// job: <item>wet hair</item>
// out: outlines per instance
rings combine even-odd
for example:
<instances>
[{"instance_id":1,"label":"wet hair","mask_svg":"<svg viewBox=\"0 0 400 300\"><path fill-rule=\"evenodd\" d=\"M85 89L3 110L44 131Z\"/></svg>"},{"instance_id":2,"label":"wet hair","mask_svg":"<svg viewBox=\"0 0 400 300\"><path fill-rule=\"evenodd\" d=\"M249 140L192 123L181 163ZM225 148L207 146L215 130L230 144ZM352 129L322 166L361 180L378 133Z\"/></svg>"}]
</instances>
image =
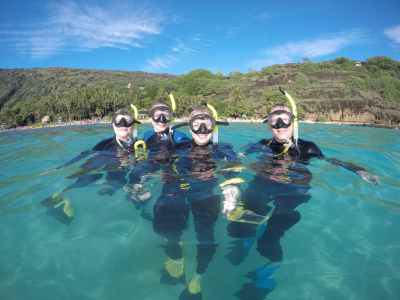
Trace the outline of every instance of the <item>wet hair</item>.
<instances>
[{"instance_id":1,"label":"wet hair","mask_svg":"<svg viewBox=\"0 0 400 300\"><path fill-rule=\"evenodd\" d=\"M157 107L166 107L171 110L170 106L164 101L162 100L164 99L160 99L156 101L155 101L152 105L150 109L150 111L154 110Z\"/></svg>"},{"instance_id":2,"label":"wet hair","mask_svg":"<svg viewBox=\"0 0 400 300\"><path fill-rule=\"evenodd\" d=\"M114 118L119 115L128 115L132 117L133 117L133 115L128 109L124 108L120 109L119 109L113 114L113 118Z\"/></svg>"},{"instance_id":3,"label":"wet hair","mask_svg":"<svg viewBox=\"0 0 400 300\"><path fill-rule=\"evenodd\" d=\"M279 103L278 104L274 104L271 109L270 112L271 113L278 110L283 110L287 111L291 113L291 109L285 104Z\"/></svg>"},{"instance_id":4,"label":"wet hair","mask_svg":"<svg viewBox=\"0 0 400 300\"><path fill-rule=\"evenodd\" d=\"M212 114L207 107L208 106L202 105L197 105L199 106L195 106L190 109L190 113L189 118L191 118L197 115L203 114L208 115L212 118L213 117Z\"/></svg>"}]
</instances>

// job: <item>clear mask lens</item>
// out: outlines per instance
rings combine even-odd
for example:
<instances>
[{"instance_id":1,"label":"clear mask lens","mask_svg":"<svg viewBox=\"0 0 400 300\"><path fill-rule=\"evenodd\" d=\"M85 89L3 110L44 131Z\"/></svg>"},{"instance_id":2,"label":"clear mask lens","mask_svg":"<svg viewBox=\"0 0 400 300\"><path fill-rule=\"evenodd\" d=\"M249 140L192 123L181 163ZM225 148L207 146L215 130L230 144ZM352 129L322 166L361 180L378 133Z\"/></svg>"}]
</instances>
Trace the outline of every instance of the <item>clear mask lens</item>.
<instances>
[{"instance_id":1,"label":"clear mask lens","mask_svg":"<svg viewBox=\"0 0 400 300\"><path fill-rule=\"evenodd\" d=\"M125 115L117 115L114 120L114 122L115 126L120 127L131 127L133 125L134 121L132 117L133 116Z\"/></svg>"}]
</instances>

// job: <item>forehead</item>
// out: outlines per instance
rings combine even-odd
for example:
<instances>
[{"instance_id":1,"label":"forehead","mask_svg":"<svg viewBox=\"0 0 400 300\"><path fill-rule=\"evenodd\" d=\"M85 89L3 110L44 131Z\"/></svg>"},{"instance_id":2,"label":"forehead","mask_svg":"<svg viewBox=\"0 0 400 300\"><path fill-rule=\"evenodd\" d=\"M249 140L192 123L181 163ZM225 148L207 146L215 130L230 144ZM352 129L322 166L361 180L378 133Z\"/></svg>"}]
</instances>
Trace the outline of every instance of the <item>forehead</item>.
<instances>
[{"instance_id":1,"label":"forehead","mask_svg":"<svg viewBox=\"0 0 400 300\"><path fill-rule=\"evenodd\" d=\"M118 113L120 114L116 114L114 117L114 119L119 119L123 117L126 118L131 118L133 117L129 114L125 113Z\"/></svg>"},{"instance_id":2,"label":"forehead","mask_svg":"<svg viewBox=\"0 0 400 300\"><path fill-rule=\"evenodd\" d=\"M291 113L291 111L288 107L284 106L276 106L272 108L270 112L270 114L271 114L275 112L282 111L282 112L284 111L288 113Z\"/></svg>"}]
</instances>

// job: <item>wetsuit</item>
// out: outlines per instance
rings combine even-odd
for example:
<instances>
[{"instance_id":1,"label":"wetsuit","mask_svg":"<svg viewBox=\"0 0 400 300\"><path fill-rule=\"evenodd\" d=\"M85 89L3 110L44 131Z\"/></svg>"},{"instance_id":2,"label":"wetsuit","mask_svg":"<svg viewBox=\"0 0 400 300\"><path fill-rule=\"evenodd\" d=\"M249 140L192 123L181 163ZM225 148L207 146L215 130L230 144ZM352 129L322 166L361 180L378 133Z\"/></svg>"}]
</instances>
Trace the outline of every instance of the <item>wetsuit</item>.
<instances>
[{"instance_id":1,"label":"wetsuit","mask_svg":"<svg viewBox=\"0 0 400 300\"><path fill-rule=\"evenodd\" d=\"M114 136L112 137L101 141L88 152L84 152L74 160L80 159L84 156L92 155L81 165L79 171L67 178L77 178L76 182L66 189L68 189L86 185L95 181L102 177L103 173L106 172L106 182L109 187L102 190L101 193L106 193L112 195L115 191L124 186L127 182L126 176L132 166L136 164L136 160L134 154L134 143L133 139L130 143L125 143L121 140L119 144Z\"/></svg>"},{"instance_id":2,"label":"wetsuit","mask_svg":"<svg viewBox=\"0 0 400 300\"><path fill-rule=\"evenodd\" d=\"M123 187L128 183L127 176L129 173L129 183L139 182L145 168L136 162L134 151L134 141L127 143L122 142L118 143L115 137L111 137L102 141L95 146L89 151L85 151L60 167L58 169L71 165L87 157L85 162L81 165L77 171L67 177L67 178L76 180L64 189L59 195L71 189L86 187L102 178L105 172L106 186L99 191L100 194L105 194L112 195L119 189ZM67 217L62 213L60 214L59 210L53 210L57 207L58 201L62 200L61 196L55 199L54 195L42 201L43 204L51 209L50 213L64 223L70 223L72 219Z\"/></svg>"},{"instance_id":3,"label":"wetsuit","mask_svg":"<svg viewBox=\"0 0 400 300\"><path fill-rule=\"evenodd\" d=\"M301 204L308 201L310 197L309 192L312 175L307 166L312 158L325 159L324 155L314 143L299 139L297 147L293 146L288 149L282 144L273 139L264 139L246 149L247 154L258 153L257 161L250 166L255 172L255 176L249 184L247 189L241 194L244 208L263 216L272 213L267 223L260 226L247 223L231 222L228 226L228 233L232 237L241 239L234 241L230 252L227 256L231 263L240 264L248 253L253 241L257 239L257 251L271 262L280 262L283 258L283 254L280 241L286 231L300 221L302 215L295 209ZM266 295L273 287L272 281L267 278L262 274L272 274L268 267L264 267L255 272L250 272L247 276L254 281L243 285L237 296L241 299L264 299ZM332 163L344 167L350 171L357 172L364 169L357 166L334 159L327 159Z\"/></svg>"},{"instance_id":4,"label":"wetsuit","mask_svg":"<svg viewBox=\"0 0 400 300\"><path fill-rule=\"evenodd\" d=\"M197 263L196 272L203 275L216 251L216 243L214 239L214 225L220 212L220 195L215 195L213 190L218 183L215 174L219 164L237 159L230 145L211 145L199 146L190 141L179 152L179 159L174 163L174 167L171 173L164 177L164 184L160 197L158 198L154 207L154 213L153 228L157 233L166 238L167 242L165 249L166 255L173 260L177 260L183 258L182 247L180 243L182 232L186 228L190 212L192 212L197 241Z\"/></svg>"}]
</instances>

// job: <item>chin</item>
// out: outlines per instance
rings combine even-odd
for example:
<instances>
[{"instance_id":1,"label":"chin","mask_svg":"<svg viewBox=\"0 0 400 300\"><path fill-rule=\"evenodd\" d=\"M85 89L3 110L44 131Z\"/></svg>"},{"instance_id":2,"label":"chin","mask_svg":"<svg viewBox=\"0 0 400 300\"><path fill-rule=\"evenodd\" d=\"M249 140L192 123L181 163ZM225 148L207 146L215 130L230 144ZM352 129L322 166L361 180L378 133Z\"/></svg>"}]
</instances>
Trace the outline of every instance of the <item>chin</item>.
<instances>
[{"instance_id":1,"label":"chin","mask_svg":"<svg viewBox=\"0 0 400 300\"><path fill-rule=\"evenodd\" d=\"M210 141L211 140L209 135L199 135L195 137L193 137L196 143L197 144L201 146L208 144Z\"/></svg>"},{"instance_id":2,"label":"chin","mask_svg":"<svg viewBox=\"0 0 400 300\"><path fill-rule=\"evenodd\" d=\"M160 124L162 125L155 123L153 123L153 127L155 132L162 132L166 130L168 128L168 124Z\"/></svg>"}]
</instances>

